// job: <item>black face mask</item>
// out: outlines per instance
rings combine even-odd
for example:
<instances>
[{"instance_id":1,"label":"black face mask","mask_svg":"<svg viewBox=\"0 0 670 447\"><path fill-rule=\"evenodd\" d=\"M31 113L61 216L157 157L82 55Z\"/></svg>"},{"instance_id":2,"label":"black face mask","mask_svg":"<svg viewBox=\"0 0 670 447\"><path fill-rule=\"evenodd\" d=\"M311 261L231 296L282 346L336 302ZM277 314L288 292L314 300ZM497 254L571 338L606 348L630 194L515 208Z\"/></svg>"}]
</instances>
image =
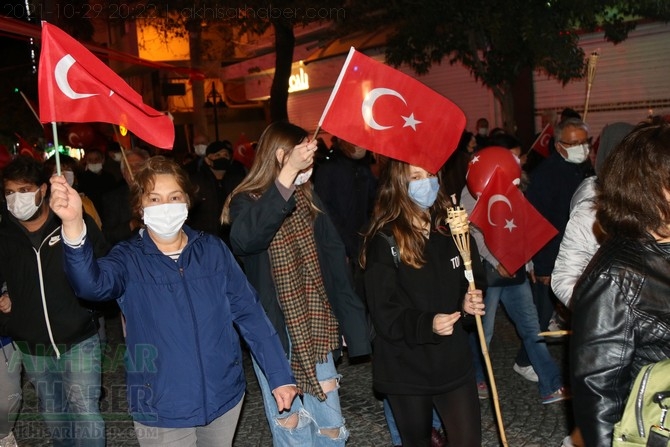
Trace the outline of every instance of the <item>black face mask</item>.
<instances>
[{"instance_id":1,"label":"black face mask","mask_svg":"<svg viewBox=\"0 0 670 447\"><path fill-rule=\"evenodd\" d=\"M226 170L230 167L231 161L232 160L224 158L220 158L218 159L212 160L212 169L217 170L225 171Z\"/></svg>"}]
</instances>

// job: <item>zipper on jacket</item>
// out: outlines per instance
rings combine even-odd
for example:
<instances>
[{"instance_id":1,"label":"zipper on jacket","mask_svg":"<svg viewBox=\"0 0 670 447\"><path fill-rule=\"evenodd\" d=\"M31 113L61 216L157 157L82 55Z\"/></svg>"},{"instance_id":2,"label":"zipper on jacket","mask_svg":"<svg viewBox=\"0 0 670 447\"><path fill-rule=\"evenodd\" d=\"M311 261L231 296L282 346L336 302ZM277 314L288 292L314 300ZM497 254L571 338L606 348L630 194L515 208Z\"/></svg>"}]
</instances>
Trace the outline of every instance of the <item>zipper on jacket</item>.
<instances>
[{"instance_id":1,"label":"zipper on jacket","mask_svg":"<svg viewBox=\"0 0 670 447\"><path fill-rule=\"evenodd\" d=\"M44 285L43 273L40 252L41 254L41 249L46 241L56 232L60 232L60 225L53 231L47 235L41 243L38 249L31 247L35 252L37 260L38 272L43 311L48 334L50 341L58 359L60 359L60 352L55 342L51 326L47 307L45 290Z\"/></svg>"},{"instance_id":2,"label":"zipper on jacket","mask_svg":"<svg viewBox=\"0 0 670 447\"><path fill-rule=\"evenodd\" d=\"M196 351L201 374L201 379L203 387L203 408L205 412L204 416L207 423L211 421L208 420L207 401L207 384L204 371L204 366L202 360L200 339L198 331L195 330ZM187 297L194 329L196 329L198 325L195 316L195 312L190 294L185 279L183 266L179 265L178 268L179 274L182 280L183 286Z\"/></svg>"}]
</instances>

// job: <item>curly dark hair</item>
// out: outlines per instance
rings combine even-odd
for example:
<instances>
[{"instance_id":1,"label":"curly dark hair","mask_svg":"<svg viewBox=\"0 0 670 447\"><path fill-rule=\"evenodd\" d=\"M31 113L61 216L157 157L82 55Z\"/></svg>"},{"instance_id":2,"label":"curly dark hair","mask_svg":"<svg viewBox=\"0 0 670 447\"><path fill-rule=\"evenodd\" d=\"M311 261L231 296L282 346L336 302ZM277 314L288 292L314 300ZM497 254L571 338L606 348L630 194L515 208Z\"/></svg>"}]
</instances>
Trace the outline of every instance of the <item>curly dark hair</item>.
<instances>
[{"instance_id":1,"label":"curly dark hair","mask_svg":"<svg viewBox=\"0 0 670 447\"><path fill-rule=\"evenodd\" d=\"M143 211L142 200L144 196L153 190L156 176L162 174L172 175L187 197L187 204L189 207L193 202L194 189L186 172L175 161L162 156L155 156L148 159L142 166L139 171L134 174L134 181L130 188L130 201L133 217L141 221L143 220Z\"/></svg>"},{"instance_id":2,"label":"curly dark hair","mask_svg":"<svg viewBox=\"0 0 670 447\"><path fill-rule=\"evenodd\" d=\"M638 124L621 142L608 157L604 164L598 180L598 196L597 221L608 236L621 236L637 239L647 238L650 232L663 238L670 237L670 124L661 120Z\"/></svg>"}]
</instances>

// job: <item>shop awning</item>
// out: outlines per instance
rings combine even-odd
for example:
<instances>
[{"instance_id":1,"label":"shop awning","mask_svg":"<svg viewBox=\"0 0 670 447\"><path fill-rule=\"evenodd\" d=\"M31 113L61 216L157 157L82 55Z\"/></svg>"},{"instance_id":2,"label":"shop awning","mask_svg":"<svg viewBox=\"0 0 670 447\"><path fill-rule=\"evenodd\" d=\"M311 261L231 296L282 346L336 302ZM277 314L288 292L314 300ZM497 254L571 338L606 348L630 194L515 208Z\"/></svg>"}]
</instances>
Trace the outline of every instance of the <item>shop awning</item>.
<instances>
[{"instance_id":1,"label":"shop awning","mask_svg":"<svg viewBox=\"0 0 670 447\"><path fill-rule=\"evenodd\" d=\"M347 54L352 46L361 51L368 49L376 48L385 46L388 38L394 31L393 27L388 27L383 29L372 32L361 32L348 35L331 41L324 46L320 48L305 59L303 59L303 63L306 64L342 55Z\"/></svg>"}]
</instances>

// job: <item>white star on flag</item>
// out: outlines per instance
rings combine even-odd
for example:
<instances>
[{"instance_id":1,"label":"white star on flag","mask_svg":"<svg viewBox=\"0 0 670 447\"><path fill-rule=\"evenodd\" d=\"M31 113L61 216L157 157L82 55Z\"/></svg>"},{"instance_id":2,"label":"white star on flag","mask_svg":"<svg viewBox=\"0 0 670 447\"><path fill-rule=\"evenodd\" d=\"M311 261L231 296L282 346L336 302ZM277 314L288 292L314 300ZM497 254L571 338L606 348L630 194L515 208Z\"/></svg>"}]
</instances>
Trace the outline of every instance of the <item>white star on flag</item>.
<instances>
[{"instance_id":1,"label":"white star on flag","mask_svg":"<svg viewBox=\"0 0 670 447\"><path fill-rule=\"evenodd\" d=\"M403 127L407 127L409 126L413 128L416 132L416 125L422 123L422 121L416 120L413 113L411 113L410 116L406 117L401 115L404 120L405 120L405 125L404 123Z\"/></svg>"},{"instance_id":2,"label":"white star on flag","mask_svg":"<svg viewBox=\"0 0 670 447\"><path fill-rule=\"evenodd\" d=\"M504 227L504 228L509 230L511 234L514 228L518 227L517 226L514 222L514 219L509 220L505 219L506 223Z\"/></svg>"}]
</instances>

